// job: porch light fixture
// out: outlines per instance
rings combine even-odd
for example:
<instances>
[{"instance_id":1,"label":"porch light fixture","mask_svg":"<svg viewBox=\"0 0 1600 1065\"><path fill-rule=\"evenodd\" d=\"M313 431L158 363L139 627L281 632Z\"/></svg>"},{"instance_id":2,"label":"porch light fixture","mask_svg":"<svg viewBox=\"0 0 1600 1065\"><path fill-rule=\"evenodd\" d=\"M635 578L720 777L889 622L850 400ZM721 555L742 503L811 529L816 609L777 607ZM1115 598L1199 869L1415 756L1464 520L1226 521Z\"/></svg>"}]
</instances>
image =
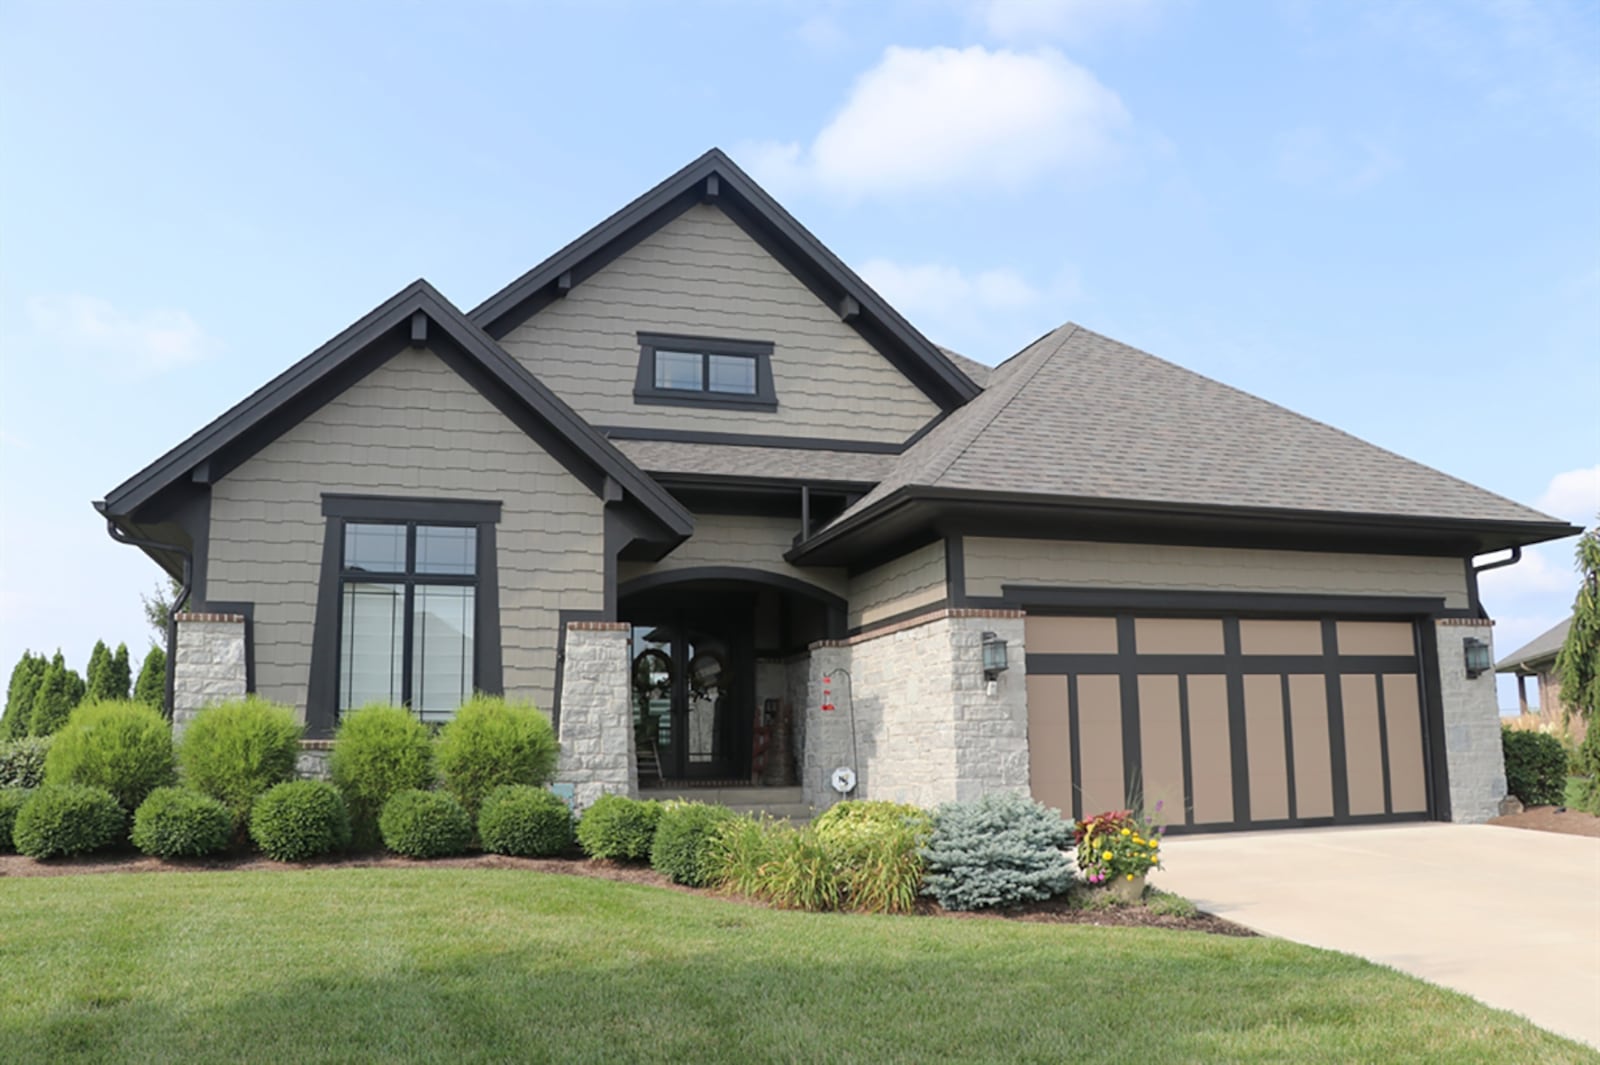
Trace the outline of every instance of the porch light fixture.
<instances>
[{"instance_id":1,"label":"porch light fixture","mask_svg":"<svg viewBox=\"0 0 1600 1065\"><path fill-rule=\"evenodd\" d=\"M1469 679L1474 679L1492 669L1490 645L1474 637L1465 637L1464 642L1464 656L1466 675Z\"/></svg>"},{"instance_id":2,"label":"porch light fixture","mask_svg":"<svg viewBox=\"0 0 1600 1065\"><path fill-rule=\"evenodd\" d=\"M1008 669L1006 641L998 638L994 632L983 632L982 637L982 662L986 681L995 682L1000 674Z\"/></svg>"}]
</instances>

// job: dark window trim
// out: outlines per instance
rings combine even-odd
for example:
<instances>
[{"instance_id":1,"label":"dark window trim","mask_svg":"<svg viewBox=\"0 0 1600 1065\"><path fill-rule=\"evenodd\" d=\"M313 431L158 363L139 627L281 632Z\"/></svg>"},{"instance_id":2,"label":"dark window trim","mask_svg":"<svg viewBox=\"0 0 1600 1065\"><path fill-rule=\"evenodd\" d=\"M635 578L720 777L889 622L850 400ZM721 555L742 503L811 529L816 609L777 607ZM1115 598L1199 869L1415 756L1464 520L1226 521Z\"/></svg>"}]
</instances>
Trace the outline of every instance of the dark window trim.
<instances>
[{"instance_id":1,"label":"dark window trim","mask_svg":"<svg viewBox=\"0 0 1600 1065\"><path fill-rule=\"evenodd\" d=\"M772 411L778 407L771 366L774 345L768 342L702 337L640 331L637 336L641 348L634 393L635 403L723 409ZM756 392L750 395L709 390L708 368L703 361L702 390L660 388L655 385L655 364L657 350L699 353L704 361L714 354L750 358L755 361Z\"/></svg>"},{"instance_id":2,"label":"dark window trim","mask_svg":"<svg viewBox=\"0 0 1600 1065\"><path fill-rule=\"evenodd\" d=\"M339 676L343 588L347 576L343 568L343 542L346 522L469 525L477 527L476 575L472 578L445 574L359 574L359 580L393 583L401 580L424 584L471 584L475 585L473 690L493 694L503 694L503 679L496 540L496 526L502 509L498 501L429 499L326 494L322 498L325 528L307 692L307 735L311 738L330 738L337 725L339 710ZM407 640L404 683L409 683L410 646ZM408 568L413 538L408 534Z\"/></svg>"}]
</instances>

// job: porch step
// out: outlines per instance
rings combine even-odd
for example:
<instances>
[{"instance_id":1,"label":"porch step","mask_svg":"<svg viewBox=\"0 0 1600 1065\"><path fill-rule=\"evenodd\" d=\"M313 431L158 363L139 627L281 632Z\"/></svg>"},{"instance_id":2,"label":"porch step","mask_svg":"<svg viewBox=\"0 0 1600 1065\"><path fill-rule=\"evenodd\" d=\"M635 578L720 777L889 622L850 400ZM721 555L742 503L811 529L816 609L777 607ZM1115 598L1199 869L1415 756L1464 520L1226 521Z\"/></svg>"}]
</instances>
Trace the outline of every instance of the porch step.
<instances>
[{"instance_id":1,"label":"porch step","mask_svg":"<svg viewBox=\"0 0 1600 1065\"><path fill-rule=\"evenodd\" d=\"M815 811L804 801L801 787L676 787L669 785L664 787L640 789L641 799L693 801L725 806L739 814L767 815L800 823L809 822Z\"/></svg>"}]
</instances>

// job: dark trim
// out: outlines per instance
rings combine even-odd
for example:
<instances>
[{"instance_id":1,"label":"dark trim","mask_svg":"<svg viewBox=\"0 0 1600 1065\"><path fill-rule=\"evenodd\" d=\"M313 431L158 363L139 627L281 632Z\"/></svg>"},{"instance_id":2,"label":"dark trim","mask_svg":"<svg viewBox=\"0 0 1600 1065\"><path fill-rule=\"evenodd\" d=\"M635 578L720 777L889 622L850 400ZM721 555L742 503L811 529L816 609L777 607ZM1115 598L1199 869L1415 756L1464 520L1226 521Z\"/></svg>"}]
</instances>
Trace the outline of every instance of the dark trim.
<instances>
[{"instance_id":1,"label":"dark trim","mask_svg":"<svg viewBox=\"0 0 1600 1065\"><path fill-rule=\"evenodd\" d=\"M736 433L626 426L602 426L598 430L610 439L775 448L798 450L813 450L894 455L901 453L904 445L886 442L808 437Z\"/></svg>"},{"instance_id":2,"label":"dark trim","mask_svg":"<svg viewBox=\"0 0 1600 1065\"><path fill-rule=\"evenodd\" d=\"M850 637L870 634L910 620L948 609L953 606L947 597L939 600L903 611L848 629L846 635Z\"/></svg>"},{"instance_id":3,"label":"dark trim","mask_svg":"<svg viewBox=\"0 0 1600 1065\"><path fill-rule=\"evenodd\" d=\"M1342 660L1337 651L1337 622L1331 618L1324 618L1321 623L1324 654L1323 672L1325 680L1326 719L1328 731L1334 814L1336 820L1343 821L1349 819L1348 767L1342 696Z\"/></svg>"},{"instance_id":4,"label":"dark trim","mask_svg":"<svg viewBox=\"0 0 1600 1065\"><path fill-rule=\"evenodd\" d=\"M1140 810L1144 809L1142 770L1142 728L1138 671L1120 670L1119 678L1122 737L1121 750L1123 763L1124 799L1128 809ZM1116 619L1119 648L1133 649L1135 645L1134 619L1131 614L1119 614ZM1130 653L1124 661L1134 661Z\"/></svg>"},{"instance_id":5,"label":"dark trim","mask_svg":"<svg viewBox=\"0 0 1600 1065\"><path fill-rule=\"evenodd\" d=\"M1341 819L1331 817L1286 819L1243 823L1237 822L1196 825L1169 824L1163 834L1170 836L1208 835L1250 831L1254 832L1304 828L1341 827L1428 821L1433 819L1426 813L1420 813L1354 815Z\"/></svg>"},{"instance_id":6,"label":"dark trim","mask_svg":"<svg viewBox=\"0 0 1600 1065\"><path fill-rule=\"evenodd\" d=\"M846 611L848 605L845 599L817 585L785 575L759 569L731 566L701 566L660 571L643 575L622 583L618 589L619 599L660 588L684 583L721 581L757 584L806 596L832 610Z\"/></svg>"},{"instance_id":7,"label":"dark trim","mask_svg":"<svg viewBox=\"0 0 1600 1065\"><path fill-rule=\"evenodd\" d=\"M1339 672L1371 672L1417 674L1420 667L1414 656L1351 655L1347 656L1305 655L1244 655L1226 650L1220 654L1140 654L1138 672L1214 674L1222 669L1243 665L1249 673L1324 673L1330 656L1337 660ZM1125 654L1069 654L1028 652L1028 671L1048 674L1068 672L1115 673L1128 669ZM1237 617L1220 619L1226 624L1237 624Z\"/></svg>"},{"instance_id":8,"label":"dark trim","mask_svg":"<svg viewBox=\"0 0 1600 1065\"><path fill-rule=\"evenodd\" d=\"M1248 767L1249 763L1248 732L1243 684L1241 632L1236 620L1231 624L1224 622L1224 681L1228 702L1230 762L1230 779L1234 820L1238 822L1249 822L1252 814Z\"/></svg>"},{"instance_id":9,"label":"dark trim","mask_svg":"<svg viewBox=\"0 0 1600 1065\"><path fill-rule=\"evenodd\" d=\"M705 192L715 178L717 206L830 307L838 307L844 296L855 298L862 311L848 323L938 405L947 410L974 398L981 389L718 149L711 149L502 289L471 312L470 319L499 339L555 298L553 292L561 274L570 274L572 283L581 282L694 205L704 202Z\"/></svg>"},{"instance_id":10,"label":"dark trim","mask_svg":"<svg viewBox=\"0 0 1600 1065\"><path fill-rule=\"evenodd\" d=\"M1075 821L1083 819L1086 815L1082 798L1083 786L1081 747L1079 680L1078 675L1069 675L1067 679L1068 695L1070 772L1072 780L1071 797L1071 815Z\"/></svg>"},{"instance_id":11,"label":"dark trim","mask_svg":"<svg viewBox=\"0 0 1600 1065\"><path fill-rule=\"evenodd\" d=\"M467 500L358 495L337 493L322 493L322 514L326 516L375 521L401 521L465 523L477 524L499 522L503 505L497 500Z\"/></svg>"},{"instance_id":12,"label":"dark trim","mask_svg":"<svg viewBox=\"0 0 1600 1065\"><path fill-rule=\"evenodd\" d=\"M1298 817L1298 799L1294 760L1293 737L1293 719L1289 675L1285 674L1280 677L1280 695L1284 742L1285 772L1289 816L1292 821Z\"/></svg>"},{"instance_id":13,"label":"dark trim","mask_svg":"<svg viewBox=\"0 0 1600 1065\"><path fill-rule=\"evenodd\" d=\"M476 541L476 569L478 574L489 574L487 579L480 577L476 585L474 630L475 690L494 695L504 695L502 631L499 599L500 585L498 574L497 517L492 521L478 523Z\"/></svg>"},{"instance_id":14,"label":"dark trim","mask_svg":"<svg viewBox=\"0 0 1600 1065\"><path fill-rule=\"evenodd\" d=\"M1436 619L1423 619L1416 627L1419 657L1423 664L1420 674L1423 705L1423 739L1425 754L1425 772L1430 802L1429 808L1437 820L1450 821L1452 814L1449 790L1449 770L1441 686L1442 681L1437 634Z\"/></svg>"},{"instance_id":15,"label":"dark trim","mask_svg":"<svg viewBox=\"0 0 1600 1065\"><path fill-rule=\"evenodd\" d=\"M340 605L339 587L344 518L329 516L325 520L307 688L306 735L310 738L331 738L337 726Z\"/></svg>"},{"instance_id":16,"label":"dark trim","mask_svg":"<svg viewBox=\"0 0 1600 1065\"><path fill-rule=\"evenodd\" d=\"M1444 608L1442 599L1426 597L1379 597L1352 595L1316 595L1296 593L1258 593L1136 589L1075 588L1005 584L1002 597L973 597L972 604L1007 609L1025 609L1035 613L1125 610L1141 614L1217 614L1230 613L1261 616L1335 614L1350 618L1420 617L1439 614Z\"/></svg>"},{"instance_id":17,"label":"dark trim","mask_svg":"<svg viewBox=\"0 0 1600 1065\"><path fill-rule=\"evenodd\" d=\"M1390 757L1387 736L1387 710L1383 679L1382 675L1373 677L1375 687L1383 794L1384 813L1393 813Z\"/></svg>"},{"instance_id":18,"label":"dark trim","mask_svg":"<svg viewBox=\"0 0 1600 1065\"><path fill-rule=\"evenodd\" d=\"M946 535L944 539L945 549L945 576L947 588L947 597L952 606L965 607L970 604L966 589L964 538L959 535Z\"/></svg>"},{"instance_id":19,"label":"dark trim","mask_svg":"<svg viewBox=\"0 0 1600 1065\"><path fill-rule=\"evenodd\" d=\"M769 342L641 332L636 335L640 348L634 391L634 403L726 409L772 411L778 408L771 363L773 345ZM697 390L663 388L655 385L656 353L662 349L699 355L701 359L701 387ZM755 391L749 394L714 391L710 387L710 357L716 355L750 359L754 362Z\"/></svg>"},{"instance_id":20,"label":"dark trim","mask_svg":"<svg viewBox=\"0 0 1600 1065\"><path fill-rule=\"evenodd\" d=\"M908 450L941 425L953 411L943 410L931 419L904 441L900 448L902 452Z\"/></svg>"},{"instance_id":21,"label":"dark trim","mask_svg":"<svg viewBox=\"0 0 1600 1065\"><path fill-rule=\"evenodd\" d=\"M560 702L564 675L567 630L570 622L579 621L601 621L612 620L604 616L604 611L582 610L559 610L558 615L558 634L553 685L551 696L550 720L559 741L560 736L561 710Z\"/></svg>"},{"instance_id":22,"label":"dark trim","mask_svg":"<svg viewBox=\"0 0 1600 1065\"><path fill-rule=\"evenodd\" d=\"M620 552L632 538L632 531L623 515L612 505L608 505L604 512L603 545L603 599L602 620L616 620L618 616L618 572Z\"/></svg>"}]
</instances>

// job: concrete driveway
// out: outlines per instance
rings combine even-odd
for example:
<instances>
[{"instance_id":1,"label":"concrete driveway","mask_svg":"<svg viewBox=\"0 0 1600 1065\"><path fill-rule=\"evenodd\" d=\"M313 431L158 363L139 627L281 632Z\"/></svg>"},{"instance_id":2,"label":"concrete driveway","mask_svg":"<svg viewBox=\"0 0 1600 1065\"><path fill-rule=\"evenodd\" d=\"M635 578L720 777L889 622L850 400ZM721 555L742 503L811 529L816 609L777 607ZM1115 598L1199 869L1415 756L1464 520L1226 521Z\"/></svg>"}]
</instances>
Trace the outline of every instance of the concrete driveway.
<instances>
[{"instance_id":1,"label":"concrete driveway","mask_svg":"<svg viewBox=\"0 0 1600 1065\"><path fill-rule=\"evenodd\" d=\"M1151 882L1191 899L1202 908L1268 935L1357 955L1468 994L1489 1005L1521 1013L1540 1026L1600 1048L1600 840L1507 827L1428 824L1176 837L1164 847L1163 869Z\"/></svg>"}]
</instances>

